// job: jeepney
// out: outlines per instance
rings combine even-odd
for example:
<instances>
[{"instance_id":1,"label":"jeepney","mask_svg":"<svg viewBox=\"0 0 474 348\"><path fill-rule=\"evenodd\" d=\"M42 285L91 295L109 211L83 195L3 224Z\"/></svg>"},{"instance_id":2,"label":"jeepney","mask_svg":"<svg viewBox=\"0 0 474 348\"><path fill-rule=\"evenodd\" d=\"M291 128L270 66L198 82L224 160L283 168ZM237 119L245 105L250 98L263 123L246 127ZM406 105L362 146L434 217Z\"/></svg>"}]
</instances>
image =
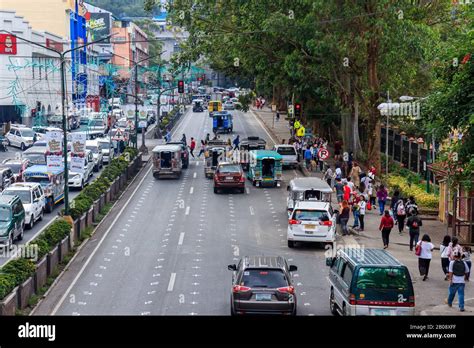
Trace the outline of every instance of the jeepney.
<instances>
[{"instance_id":1,"label":"jeepney","mask_svg":"<svg viewBox=\"0 0 474 348\"><path fill-rule=\"evenodd\" d=\"M25 182L31 182L40 183L43 189L45 196L45 210L47 213L51 213L55 205L61 202L64 198L64 170L61 168L49 168L45 165L34 165L27 168L23 174Z\"/></svg>"},{"instance_id":2,"label":"jeepney","mask_svg":"<svg viewBox=\"0 0 474 348\"><path fill-rule=\"evenodd\" d=\"M227 145L225 141L219 140L212 140L208 142L207 148L205 154L205 161L204 170L206 178L213 178L216 169L220 159L224 159L226 152L226 147Z\"/></svg>"},{"instance_id":3,"label":"jeepney","mask_svg":"<svg viewBox=\"0 0 474 348\"><path fill-rule=\"evenodd\" d=\"M306 201L316 201L327 202L331 203L331 195L333 191L329 185L323 180L319 178L311 177L302 177L300 178L295 178L290 181L287 187L288 194L287 199L287 208L289 215L293 210L297 202Z\"/></svg>"},{"instance_id":4,"label":"jeepney","mask_svg":"<svg viewBox=\"0 0 474 348\"><path fill-rule=\"evenodd\" d=\"M233 132L233 117L229 112L225 111L221 112L214 112L212 116L213 120L213 125L212 129L214 134L216 134L219 132L229 133Z\"/></svg>"},{"instance_id":5,"label":"jeepney","mask_svg":"<svg viewBox=\"0 0 474 348\"><path fill-rule=\"evenodd\" d=\"M211 117L212 117L214 112L220 112L223 110L222 106L222 102L220 101L209 101L208 108L210 118Z\"/></svg>"},{"instance_id":6,"label":"jeepney","mask_svg":"<svg viewBox=\"0 0 474 348\"><path fill-rule=\"evenodd\" d=\"M253 150L249 152L249 169L246 177L251 181L253 185L258 187L263 186L273 186L280 187L282 178L282 156L275 151L263 150Z\"/></svg>"},{"instance_id":7,"label":"jeepney","mask_svg":"<svg viewBox=\"0 0 474 348\"><path fill-rule=\"evenodd\" d=\"M153 176L157 179L169 177L179 178L181 176L182 168L182 160L181 156L182 148L180 145L170 144L165 144L163 145L158 145L152 150L153 154Z\"/></svg>"},{"instance_id":8,"label":"jeepney","mask_svg":"<svg viewBox=\"0 0 474 348\"><path fill-rule=\"evenodd\" d=\"M258 136L249 136L248 138L241 140L239 147L240 153L240 161L241 165L244 170L249 170L249 151L254 150L265 150L266 146L266 141Z\"/></svg>"}]
</instances>

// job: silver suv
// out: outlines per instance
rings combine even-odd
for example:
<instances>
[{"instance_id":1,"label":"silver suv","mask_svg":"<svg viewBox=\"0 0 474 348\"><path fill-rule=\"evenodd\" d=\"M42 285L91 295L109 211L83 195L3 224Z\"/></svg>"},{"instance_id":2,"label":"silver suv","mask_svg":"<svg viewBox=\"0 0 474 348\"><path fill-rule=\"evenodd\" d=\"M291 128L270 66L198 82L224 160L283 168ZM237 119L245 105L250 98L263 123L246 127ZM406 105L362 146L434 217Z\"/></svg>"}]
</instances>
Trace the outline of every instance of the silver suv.
<instances>
[{"instance_id":1,"label":"silver suv","mask_svg":"<svg viewBox=\"0 0 474 348\"><path fill-rule=\"evenodd\" d=\"M20 125L12 126L5 136L7 143L7 145L12 146L19 147L23 151L29 147L33 145L33 144L36 139L36 135L34 131L30 128Z\"/></svg>"}]
</instances>

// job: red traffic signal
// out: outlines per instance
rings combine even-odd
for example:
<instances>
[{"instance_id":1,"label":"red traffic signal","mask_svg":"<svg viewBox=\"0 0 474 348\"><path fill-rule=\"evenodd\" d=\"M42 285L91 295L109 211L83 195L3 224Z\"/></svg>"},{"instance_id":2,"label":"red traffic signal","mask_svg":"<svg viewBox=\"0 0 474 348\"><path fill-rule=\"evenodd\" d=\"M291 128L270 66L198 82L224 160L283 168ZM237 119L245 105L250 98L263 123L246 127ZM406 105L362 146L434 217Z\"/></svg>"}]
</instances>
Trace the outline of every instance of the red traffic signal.
<instances>
[{"instance_id":1,"label":"red traffic signal","mask_svg":"<svg viewBox=\"0 0 474 348\"><path fill-rule=\"evenodd\" d=\"M184 82L183 80L179 80L178 83L178 93L184 93Z\"/></svg>"},{"instance_id":2,"label":"red traffic signal","mask_svg":"<svg viewBox=\"0 0 474 348\"><path fill-rule=\"evenodd\" d=\"M301 116L301 104L299 103L295 103L295 116Z\"/></svg>"},{"instance_id":3,"label":"red traffic signal","mask_svg":"<svg viewBox=\"0 0 474 348\"><path fill-rule=\"evenodd\" d=\"M198 77L198 81L202 81L202 78L200 77Z\"/></svg>"}]
</instances>

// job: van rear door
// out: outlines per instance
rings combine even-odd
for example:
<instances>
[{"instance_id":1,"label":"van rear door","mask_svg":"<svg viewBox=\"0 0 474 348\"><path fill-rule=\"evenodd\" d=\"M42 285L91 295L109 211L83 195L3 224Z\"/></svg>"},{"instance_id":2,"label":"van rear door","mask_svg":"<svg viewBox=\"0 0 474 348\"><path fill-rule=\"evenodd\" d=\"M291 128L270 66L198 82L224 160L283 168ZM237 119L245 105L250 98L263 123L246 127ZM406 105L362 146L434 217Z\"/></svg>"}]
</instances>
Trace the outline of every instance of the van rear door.
<instances>
[{"instance_id":1,"label":"van rear door","mask_svg":"<svg viewBox=\"0 0 474 348\"><path fill-rule=\"evenodd\" d=\"M414 309L415 304L414 293L411 278L408 270L405 266L395 267L378 267L360 267L357 273L352 293L355 295L354 301L357 308L355 312L359 315L395 315L410 314Z\"/></svg>"}]
</instances>

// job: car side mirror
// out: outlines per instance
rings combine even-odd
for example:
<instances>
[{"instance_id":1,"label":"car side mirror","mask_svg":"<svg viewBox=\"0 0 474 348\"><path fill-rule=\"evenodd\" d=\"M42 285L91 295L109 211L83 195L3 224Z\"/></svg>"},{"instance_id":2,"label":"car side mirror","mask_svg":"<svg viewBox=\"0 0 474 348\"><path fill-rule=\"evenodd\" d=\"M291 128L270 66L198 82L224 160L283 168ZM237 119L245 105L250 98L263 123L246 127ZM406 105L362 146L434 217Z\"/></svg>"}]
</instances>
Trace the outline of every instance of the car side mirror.
<instances>
[{"instance_id":1,"label":"car side mirror","mask_svg":"<svg viewBox=\"0 0 474 348\"><path fill-rule=\"evenodd\" d=\"M331 267L333 263L334 259L335 258L330 257L328 258L326 258L326 266L327 266Z\"/></svg>"},{"instance_id":2,"label":"car side mirror","mask_svg":"<svg viewBox=\"0 0 474 348\"><path fill-rule=\"evenodd\" d=\"M230 265L228 265L228 270L235 271L237 270L237 266L234 264Z\"/></svg>"},{"instance_id":3,"label":"car side mirror","mask_svg":"<svg viewBox=\"0 0 474 348\"><path fill-rule=\"evenodd\" d=\"M294 265L290 265L289 268L289 272L293 272L297 271L297 266Z\"/></svg>"}]
</instances>

